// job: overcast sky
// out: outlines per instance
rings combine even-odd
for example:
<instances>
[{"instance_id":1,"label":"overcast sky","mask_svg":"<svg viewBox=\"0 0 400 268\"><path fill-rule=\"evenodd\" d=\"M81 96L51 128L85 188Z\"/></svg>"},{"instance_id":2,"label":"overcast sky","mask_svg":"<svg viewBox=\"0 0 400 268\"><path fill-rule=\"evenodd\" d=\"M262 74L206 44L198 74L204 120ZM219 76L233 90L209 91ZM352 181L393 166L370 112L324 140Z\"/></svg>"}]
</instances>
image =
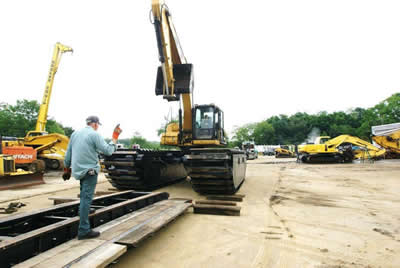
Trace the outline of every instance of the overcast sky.
<instances>
[{"instance_id":1,"label":"overcast sky","mask_svg":"<svg viewBox=\"0 0 400 268\"><path fill-rule=\"evenodd\" d=\"M400 1L338 0L333 1L315 0L250 0L246 1L202 0L166 0L172 14L175 26L186 58L195 67L195 104L215 103L225 111L225 126L229 132L237 125L260 121L274 115L301 112L315 113L324 110L331 112L358 107L369 108L400 90ZM0 46L0 74L1 102L15 104L17 99L29 99L41 102L54 44L60 42L73 48L74 55L64 54L55 81L48 115L66 126L71 126L76 129L84 126L84 120L89 115L98 115L103 123L99 133L109 138L115 124L120 122L123 129L122 139L130 137L137 131L149 140L158 140L156 132L171 108L176 115L178 108L178 102L169 103L154 94L154 90L158 58L154 29L148 20L152 0L72 0L68 1L50 0L30 0L4 1L0 2L1 41Z\"/></svg>"}]
</instances>

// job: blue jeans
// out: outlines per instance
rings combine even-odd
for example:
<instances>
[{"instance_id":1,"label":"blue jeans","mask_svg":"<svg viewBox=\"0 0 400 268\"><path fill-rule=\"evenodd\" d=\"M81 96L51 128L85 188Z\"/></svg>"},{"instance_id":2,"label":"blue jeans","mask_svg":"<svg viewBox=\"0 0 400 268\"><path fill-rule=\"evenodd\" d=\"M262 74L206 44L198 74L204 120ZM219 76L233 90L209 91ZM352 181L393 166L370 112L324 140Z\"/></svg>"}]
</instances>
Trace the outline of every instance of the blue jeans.
<instances>
[{"instance_id":1,"label":"blue jeans","mask_svg":"<svg viewBox=\"0 0 400 268\"><path fill-rule=\"evenodd\" d=\"M79 209L80 221L78 231L78 236L83 236L90 232L91 230L89 219L89 215L91 203L93 198L95 189L97 182L97 175L88 175L88 173L85 177L80 180L80 202Z\"/></svg>"}]
</instances>

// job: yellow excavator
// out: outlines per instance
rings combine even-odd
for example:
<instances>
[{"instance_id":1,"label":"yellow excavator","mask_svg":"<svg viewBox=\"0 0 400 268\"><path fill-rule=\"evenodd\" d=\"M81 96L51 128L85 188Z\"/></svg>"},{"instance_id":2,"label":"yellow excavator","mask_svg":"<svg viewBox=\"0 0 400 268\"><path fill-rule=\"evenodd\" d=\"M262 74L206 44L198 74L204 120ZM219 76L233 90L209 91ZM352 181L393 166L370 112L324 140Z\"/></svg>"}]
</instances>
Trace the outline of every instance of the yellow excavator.
<instances>
[{"instance_id":1,"label":"yellow excavator","mask_svg":"<svg viewBox=\"0 0 400 268\"><path fill-rule=\"evenodd\" d=\"M292 146L286 145L281 145L280 147L275 149L275 158L294 158L296 157L296 153L292 150Z\"/></svg>"},{"instance_id":2,"label":"yellow excavator","mask_svg":"<svg viewBox=\"0 0 400 268\"><path fill-rule=\"evenodd\" d=\"M50 134L46 132L46 127L49 105L51 95L54 81L54 78L59 66L62 54L69 52L73 52L73 49L60 43L56 43L54 49L49 72L41 105L38 116L35 130L29 131L23 139L23 145L33 147L37 153L37 158L43 160L45 163L46 169L52 169L56 170L63 168L63 163L69 140L65 135L54 133Z\"/></svg>"},{"instance_id":3,"label":"yellow excavator","mask_svg":"<svg viewBox=\"0 0 400 268\"><path fill-rule=\"evenodd\" d=\"M17 169L15 165L15 159L14 155L4 154L3 149L2 137L0 135L0 190L5 190L34 185L42 184L44 183L43 176L43 172L37 171L28 171L21 169Z\"/></svg>"},{"instance_id":4,"label":"yellow excavator","mask_svg":"<svg viewBox=\"0 0 400 268\"><path fill-rule=\"evenodd\" d=\"M160 65L157 70L155 94L170 102L179 102L179 123L171 123L166 127L166 131L161 138L161 145L167 145L181 148L178 150L154 151L140 150L119 150L110 157L106 158L105 164L110 182L116 187L122 189L148 189L189 176L194 190L200 193L208 193L231 194L236 192L244 181L246 168L246 156L244 151L226 148L226 141L224 129L224 113L219 107L213 104L199 105L193 105L193 65L188 63L184 55L168 8L162 0L152 0L152 22L155 29ZM127 164L128 159L133 163ZM130 164L131 168L127 168Z\"/></svg>"},{"instance_id":5,"label":"yellow excavator","mask_svg":"<svg viewBox=\"0 0 400 268\"><path fill-rule=\"evenodd\" d=\"M298 148L298 159L305 163L349 163L356 159L364 160L369 159L369 160L383 158L385 154L385 149L380 149L368 142L356 137L348 135L341 135L331 139L327 136L317 138L315 144L299 145Z\"/></svg>"},{"instance_id":6,"label":"yellow excavator","mask_svg":"<svg viewBox=\"0 0 400 268\"><path fill-rule=\"evenodd\" d=\"M372 126L372 140L381 147L386 149L386 154L385 158L400 158L400 123L391 124L376 126Z\"/></svg>"}]
</instances>

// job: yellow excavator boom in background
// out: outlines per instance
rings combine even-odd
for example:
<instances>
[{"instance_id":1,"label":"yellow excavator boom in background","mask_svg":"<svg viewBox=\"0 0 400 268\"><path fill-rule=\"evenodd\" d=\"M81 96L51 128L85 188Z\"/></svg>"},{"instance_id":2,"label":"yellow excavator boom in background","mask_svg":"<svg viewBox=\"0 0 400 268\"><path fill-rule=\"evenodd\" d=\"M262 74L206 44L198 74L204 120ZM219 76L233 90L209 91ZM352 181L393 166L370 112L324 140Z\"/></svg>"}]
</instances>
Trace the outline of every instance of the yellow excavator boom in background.
<instances>
[{"instance_id":1,"label":"yellow excavator boom in background","mask_svg":"<svg viewBox=\"0 0 400 268\"><path fill-rule=\"evenodd\" d=\"M46 133L46 126L49 106L52 90L54 82L54 78L59 66L62 54L68 52L73 52L73 49L58 42L57 42L54 48L52 59L48 76L42 101L38 115L35 131L30 131L27 136L36 134L41 133Z\"/></svg>"},{"instance_id":2,"label":"yellow excavator boom in background","mask_svg":"<svg viewBox=\"0 0 400 268\"><path fill-rule=\"evenodd\" d=\"M341 135L322 143L316 144L298 145L298 157L302 162L309 163L316 163L337 162L335 163L351 162L355 159L365 160L366 159L376 159L383 158L385 154L385 149L380 149L368 142L356 137L348 135Z\"/></svg>"},{"instance_id":3,"label":"yellow excavator boom in background","mask_svg":"<svg viewBox=\"0 0 400 268\"><path fill-rule=\"evenodd\" d=\"M54 82L54 78L59 66L62 54L69 52L73 52L73 49L60 43L56 43L54 49L44 93L38 116L35 130L28 132L24 138L24 145L33 147L37 152L38 159L44 160L47 168L54 169L58 169L62 168L65 155L69 140L65 135L54 133L48 134L46 131L46 127L49 105Z\"/></svg>"},{"instance_id":4,"label":"yellow excavator boom in background","mask_svg":"<svg viewBox=\"0 0 400 268\"><path fill-rule=\"evenodd\" d=\"M400 123L393 123L395 124L390 124L378 126L372 126L372 140L381 147L386 149L386 158L400 158Z\"/></svg>"}]
</instances>

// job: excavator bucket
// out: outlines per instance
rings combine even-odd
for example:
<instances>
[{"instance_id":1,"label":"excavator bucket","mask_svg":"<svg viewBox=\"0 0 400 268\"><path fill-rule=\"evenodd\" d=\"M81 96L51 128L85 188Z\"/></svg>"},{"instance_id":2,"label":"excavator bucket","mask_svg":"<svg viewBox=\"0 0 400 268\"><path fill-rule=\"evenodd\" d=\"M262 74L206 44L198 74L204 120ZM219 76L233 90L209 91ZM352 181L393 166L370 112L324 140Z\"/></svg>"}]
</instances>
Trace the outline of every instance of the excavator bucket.
<instances>
[{"instance_id":1,"label":"excavator bucket","mask_svg":"<svg viewBox=\"0 0 400 268\"><path fill-rule=\"evenodd\" d=\"M28 173L18 174L18 172L11 175L0 176L0 190L5 190L12 189L21 188L29 186L43 184L45 183L43 179L43 173Z\"/></svg>"},{"instance_id":2,"label":"excavator bucket","mask_svg":"<svg viewBox=\"0 0 400 268\"><path fill-rule=\"evenodd\" d=\"M193 64L175 64L173 67L175 95L183 94L187 94L191 93L193 85ZM166 92L164 92L165 86L162 68L163 67L159 66L157 72L156 86L155 91L156 95L162 95L167 96ZM177 100L179 100L179 96L178 98Z\"/></svg>"}]
</instances>

